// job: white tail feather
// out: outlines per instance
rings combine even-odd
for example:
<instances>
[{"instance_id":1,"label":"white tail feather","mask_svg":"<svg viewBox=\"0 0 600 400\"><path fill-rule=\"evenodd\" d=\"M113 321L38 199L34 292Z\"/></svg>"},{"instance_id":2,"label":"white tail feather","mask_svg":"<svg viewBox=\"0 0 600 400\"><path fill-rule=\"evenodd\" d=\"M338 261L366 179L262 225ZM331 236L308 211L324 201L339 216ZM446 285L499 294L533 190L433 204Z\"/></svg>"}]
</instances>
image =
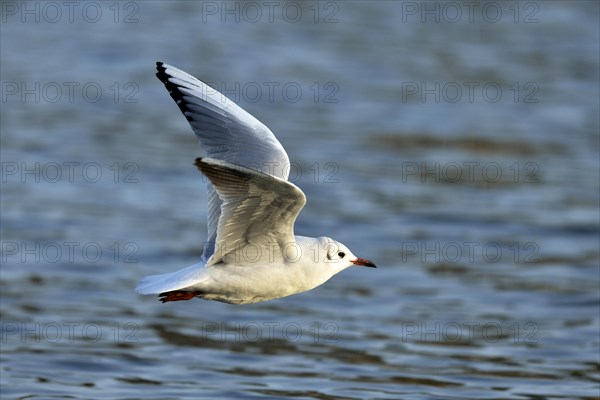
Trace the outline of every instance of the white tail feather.
<instances>
[{"instance_id":1,"label":"white tail feather","mask_svg":"<svg viewBox=\"0 0 600 400\"><path fill-rule=\"evenodd\" d=\"M196 284L204 280L206 276L204 267L206 263L202 262L175 272L164 274L145 276L138 284L135 290L140 294L145 295L156 294L183 289Z\"/></svg>"}]
</instances>

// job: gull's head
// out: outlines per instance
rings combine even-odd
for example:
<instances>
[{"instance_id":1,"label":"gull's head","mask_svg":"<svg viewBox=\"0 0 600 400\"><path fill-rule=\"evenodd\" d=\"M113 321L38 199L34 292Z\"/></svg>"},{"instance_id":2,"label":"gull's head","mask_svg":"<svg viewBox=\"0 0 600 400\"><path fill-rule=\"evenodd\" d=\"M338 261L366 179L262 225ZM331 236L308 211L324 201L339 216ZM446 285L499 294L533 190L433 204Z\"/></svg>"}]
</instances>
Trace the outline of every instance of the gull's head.
<instances>
[{"instance_id":1,"label":"gull's head","mask_svg":"<svg viewBox=\"0 0 600 400\"><path fill-rule=\"evenodd\" d=\"M339 272L351 266L361 266L373 268L376 268L375 264L368 260L356 256L343 244L335 240L328 238L320 238L320 241L323 246L323 249L325 253L324 262L331 266L334 274Z\"/></svg>"}]
</instances>

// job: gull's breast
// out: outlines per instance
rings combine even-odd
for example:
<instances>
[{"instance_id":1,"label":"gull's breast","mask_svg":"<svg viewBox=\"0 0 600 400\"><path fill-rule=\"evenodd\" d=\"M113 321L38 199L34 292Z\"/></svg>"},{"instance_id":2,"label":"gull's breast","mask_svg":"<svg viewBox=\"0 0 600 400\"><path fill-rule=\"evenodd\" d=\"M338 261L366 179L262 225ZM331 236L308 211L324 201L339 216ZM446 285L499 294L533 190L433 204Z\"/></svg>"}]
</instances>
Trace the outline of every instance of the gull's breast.
<instances>
[{"instance_id":1,"label":"gull's breast","mask_svg":"<svg viewBox=\"0 0 600 400\"><path fill-rule=\"evenodd\" d=\"M218 264L207 267L209 278L198 287L193 289L201 290L205 299L237 304L254 303L284 297L309 290L323 283L330 278L330 275L321 273L318 269L317 265L311 266L301 262L293 263L285 263L246 265Z\"/></svg>"}]
</instances>

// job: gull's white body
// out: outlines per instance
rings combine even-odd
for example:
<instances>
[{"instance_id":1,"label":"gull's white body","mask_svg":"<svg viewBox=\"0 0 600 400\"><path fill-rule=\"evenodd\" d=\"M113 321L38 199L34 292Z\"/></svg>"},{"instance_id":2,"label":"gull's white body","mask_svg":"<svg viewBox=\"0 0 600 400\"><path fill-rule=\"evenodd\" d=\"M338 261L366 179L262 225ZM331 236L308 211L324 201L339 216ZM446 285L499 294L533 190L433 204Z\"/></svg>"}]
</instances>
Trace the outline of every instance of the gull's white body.
<instances>
[{"instance_id":1,"label":"gull's white body","mask_svg":"<svg viewBox=\"0 0 600 400\"><path fill-rule=\"evenodd\" d=\"M206 293L201 296L207 300L213 300L238 304L259 302L287 296L309 290L320 285L347 266L336 259L328 262L323 249L327 246L334 248L333 242L327 238L312 238L296 236L296 242L299 246L292 245L288 246L291 254L301 250L302 255L299 259L296 254L289 262L281 261L270 263L266 260L235 263L221 263L213 265L207 265L203 262L170 274L156 275L144 278L138 287L138 291L142 294L154 294L185 289L192 292ZM313 250L320 245L322 256L327 261L321 262L315 262L315 257L320 255ZM262 251L267 252L272 249L264 247Z\"/></svg>"},{"instance_id":2,"label":"gull's white body","mask_svg":"<svg viewBox=\"0 0 600 400\"><path fill-rule=\"evenodd\" d=\"M209 179L209 202L208 243L205 247L201 262L176 272L142 278L136 289L141 294L160 294L164 301L188 300L195 297L237 304L252 303L283 297L308 290L320 285L337 273L352 265L374 266L371 262L356 257L343 244L326 237L312 238L294 235L293 225L306 200L302 191L287 180L289 161L286 152L269 129L226 97L184 72L166 64L158 63L158 75L190 123L210 158L197 158L195 164ZM270 173L260 172L263 167Z\"/></svg>"}]
</instances>

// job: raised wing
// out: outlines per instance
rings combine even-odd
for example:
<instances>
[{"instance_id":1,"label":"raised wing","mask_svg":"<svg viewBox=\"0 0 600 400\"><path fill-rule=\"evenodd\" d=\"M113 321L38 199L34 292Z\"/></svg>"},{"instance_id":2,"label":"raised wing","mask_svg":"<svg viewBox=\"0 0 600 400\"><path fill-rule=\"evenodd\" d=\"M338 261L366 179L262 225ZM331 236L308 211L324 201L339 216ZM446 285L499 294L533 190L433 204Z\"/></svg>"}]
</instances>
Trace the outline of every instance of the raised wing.
<instances>
[{"instance_id":1,"label":"raised wing","mask_svg":"<svg viewBox=\"0 0 600 400\"><path fill-rule=\"evenodd\" d=\"M270 173L286 181L289 173L289 159L283 147L267 127L232 101L214 89L190 75L170 65L158 62L156 75L163 83L190 124L203 147L208 157L256 170ZM208 244L204 250L203 258L208 259L213 253L221 209L221 200L210 182L208 188Z\"/></svg>"},{"instance_id":2,"label":"raised wing","mask_svg":"<svg viewBox=\"0 0 600 400\"><path fill-rule=\"evenodd\" d=\"M276 247L274 254L281 256L281 248L290 243L295 243L293 225L299 213L306 203L306 196L297 186L283 179L241 166L237 166L220 160L205 158L196 158L195 165L208 177L222 201L221 214L218 225L216 241L216 250L206 265L213 265L226 258L242 259L247 245Z\"/></svg>"}]
</instances>

